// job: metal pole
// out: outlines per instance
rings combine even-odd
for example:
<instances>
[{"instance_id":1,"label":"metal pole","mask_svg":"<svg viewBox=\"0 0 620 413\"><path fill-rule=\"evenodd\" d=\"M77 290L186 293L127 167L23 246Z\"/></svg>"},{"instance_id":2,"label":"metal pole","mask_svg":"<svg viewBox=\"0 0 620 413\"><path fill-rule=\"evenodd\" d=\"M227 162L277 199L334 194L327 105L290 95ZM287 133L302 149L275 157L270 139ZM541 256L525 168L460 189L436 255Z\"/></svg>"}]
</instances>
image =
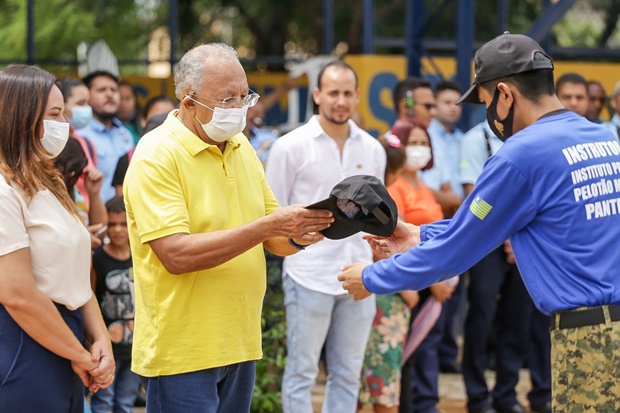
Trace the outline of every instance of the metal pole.
<instances>
[{"instance_id":1,"label":"metal pole","mask_svg":"<svg viewBox=\"0 0 620 413\"><path fill-rule=\"evenodd\" d=\"M497 34L500 35L504 33L507 29L508 15L508 0L498 0L498 23Z\"/></svg>"},{"instance_id":2,"label":"metal pole","mask_svg":"<svg viewBox=\"0 0 620 413\"><path fill-rule=\"evenodd\" d=\"M35 11L34 13L35 1L33 0L28 0L27 3L27 62L30 66L35 64L35 49L34 34L35 30L34 26L35 22L34 23Z\"/></svg>"},{"instance_id":3,"label":"metal pole","mask_svg":"<svg viewBox=\"0 0 620 413\"><path fill-rule=\"evenodd\" d=\"M372 54L374 51L374 16L374 0L363 0L363 44L362 46L364 54Z\"/></svg>"},{"instance_id":4,"label":"metal pole","mask_svg":"<svg viewBox=\"0 0 620 413\"><path fill-rule=\"evenodd\" d=\"M323 53L329 55L332 51L334 40L334 18L333 14L334 4L333 0L324 0L323 3L324 24L323 49Z\"/></svg>"},{"instance_id":5,"label":"metal pole","mask_svg":"<svg viewBox=\"0 0 620 413\"><path fill-rule=\"evenodd\" d=\"M425 9L424 0L411 0L406 2L406 17L405 21L406 27L406 40L405 51L407 58L407 74L411 77L417 77L421 76L421 60L423 52L422 42L423 32L423 24L425 20Z\"/></svg>"},{"instance_id":6,"label":"metal pole","mask_svg":"<svg viewBox=\"0 0 620 413\"><path fill-rule=\"evenodd\" d=\"M170 59L169 57L171 75L174 71L174 69L176 62L177 45L178 23L178 0L169 0L169 25L170 47Z\"/></svg>"},{"instance_id":7,"label":"metal pole","mask_svg":"<svg viewBox=\"0 0 620 413\"><path fill-rule=\"evenodd\" d=\"M457 65L457 82L464 92L471 86L471 64L473 47L474 33L474 0L459 0L457 12L458 19L457 24ZM471 125L470 115L471 109L468 104L464 104L461 119L459 122L459 127L464 130L468 130Z\"/></svg>"},{"instance_id":8,"label":"metal pole","mask_svg":"<svg viewBox=\"0 0 620 413\"><path fill-rule=\"evenodd\" d=\"M551 38L550 32L551 34L551 29L549 29L541 40L540 44L545 51L549 54L551 55L551 47L552 43ZM547 12L551 6L551 1L549 0L544 0L543 3L543 13Z\"/></svg>"}]
</instances>

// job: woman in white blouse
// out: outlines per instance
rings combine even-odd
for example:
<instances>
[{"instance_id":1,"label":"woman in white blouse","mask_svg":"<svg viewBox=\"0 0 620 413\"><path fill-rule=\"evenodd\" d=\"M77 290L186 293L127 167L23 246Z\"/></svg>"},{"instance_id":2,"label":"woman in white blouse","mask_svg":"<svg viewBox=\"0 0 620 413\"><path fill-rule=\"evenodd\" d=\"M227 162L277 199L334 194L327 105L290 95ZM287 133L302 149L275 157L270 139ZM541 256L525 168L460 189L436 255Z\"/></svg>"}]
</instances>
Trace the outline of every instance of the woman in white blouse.
<instances>
[{"instance_id":1,"label":"woman in white blouse","mask_svg":"<svg viewBox=\"0 0 620 413\"><path fill-rule=\"evenodd\" d=\"M63 116L63 97L50 73L36 67L19 65L0 70L0 412L22 412L77 413L83 411L84 385L93 391L110 386L114 376L114 364L109 337L89 283L90 253L90 238L65 187L51 160L62 150L68 137L69 127Z\"/></svg>"}]
</instances>

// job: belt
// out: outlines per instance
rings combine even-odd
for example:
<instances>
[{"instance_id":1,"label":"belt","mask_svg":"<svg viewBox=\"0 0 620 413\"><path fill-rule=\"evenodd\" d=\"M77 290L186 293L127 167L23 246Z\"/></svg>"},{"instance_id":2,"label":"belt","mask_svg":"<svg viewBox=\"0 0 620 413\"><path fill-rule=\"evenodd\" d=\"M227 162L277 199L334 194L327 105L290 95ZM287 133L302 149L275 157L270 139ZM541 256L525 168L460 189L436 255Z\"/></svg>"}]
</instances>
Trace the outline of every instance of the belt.
<instances>
[{"instance_id":1,"label":"belt","mask_svg":"<svg viewBox=\"0 0 620 413\"><path fill-rule=\"evenodd\" d=\"M604 324L605 322L604 308L608 308L611 321L620 321L620 305L607 305L609 306L604 306L573 311L559 311L552 314L551 321L551 330L554 330L558 324L560 329L575 328L585 326Z\"/></svg>"}]
</instances>

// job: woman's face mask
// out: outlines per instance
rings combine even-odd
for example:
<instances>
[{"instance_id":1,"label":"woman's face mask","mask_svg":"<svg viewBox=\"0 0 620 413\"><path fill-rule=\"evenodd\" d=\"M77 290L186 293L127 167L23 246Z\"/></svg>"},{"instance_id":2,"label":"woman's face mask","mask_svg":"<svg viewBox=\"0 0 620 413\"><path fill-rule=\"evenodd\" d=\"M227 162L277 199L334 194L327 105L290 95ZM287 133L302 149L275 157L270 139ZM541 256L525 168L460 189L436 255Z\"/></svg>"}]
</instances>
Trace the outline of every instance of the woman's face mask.
<instances>
[{"instance_id":1,"label":"woman's face mask","mask_svg":"<svg viewBox=\"0 0 620 413\"><path fill-rule=\"evenodd\" d=\"M431 158L431 148L428 146L407 146L406 149L407 161L407 165L417 170L420 170L426 166L429 162Z\"/></svg>"},{"instance_id":2,"label":"woman's face mask","mask_svg":"<svg viewBox=\"0 0 620 413\"><path fill-rule=\"evenodd\" d=\"M64 148L68 140L70 127L69 123L65 122L60 122L52 120L43 120L43 137L40 139L43 146L49 154L49 159L52 159L58 156Z\"/></svg>"},{"instance_id":3,"label":"woman's face mask","mask_svg":"<svg viewBox=\"0 0 620 413\"><path fill-rule=\"evenodd\" d=\"M225 109L220 107L211 108L188 96L189 99L202 106L213 111L212 119L208 123L204 124L195 116L197 121L200 123L207 136L214 141L222 143L243 131L246 125L246 116L248 107L247 105L239 108L229 108Z\"/></svg>"}]
</instances>

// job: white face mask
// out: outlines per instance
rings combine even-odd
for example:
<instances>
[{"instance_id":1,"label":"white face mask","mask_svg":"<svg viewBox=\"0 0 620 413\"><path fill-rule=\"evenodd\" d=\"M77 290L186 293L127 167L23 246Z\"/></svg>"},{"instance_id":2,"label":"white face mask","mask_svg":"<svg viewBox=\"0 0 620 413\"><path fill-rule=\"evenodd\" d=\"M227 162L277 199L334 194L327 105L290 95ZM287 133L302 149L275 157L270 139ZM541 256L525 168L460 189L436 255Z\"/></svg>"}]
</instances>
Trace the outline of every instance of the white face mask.
<instances>
[{"instance_id":1,"label":"white face mask","mask_svg":"<svg viewBox=\"0 0 620 413\"><path fill-rule=\"evenodd\" d=\"M71 108L72 116L70 122L76 129L80 129L88 125L93 116L92 107L89 105L85 105L83 106L72 106Z\"/></svg>"},{"instance_id":2,"label":"white face mask","mask_svg":"<svg viewBox=\"0 0 620 413\"><path fill-rule=\"evenodd\" d=\"M407 160L407 164L411 167L419 170L425 167L429 162L431 158L431 148L427 146L407 146L406 149Z\"/></svg>"},{"instance_id":3,"label":"white face mask","mask_svg":"<svg viewBox=\"0 0 620 413\"><path fill-rule=\"evenodd\" d=\"M70 127L69 123L50 120L43 120L43 137L40 139L43 146L49 154L49 159L52 159L58 156L64 148L68 140L69 136Z\"/></svg>"},{"instance_id":4,"label":"white face mask","mask_svg":"<svg viewBox=\"0 0 620 413\"><path fill-rule=\"evenodd\" d=\"M248 106L244 106L240 108L231 108L225 109L220 107L216 107L213 109L187 96L192 100L200 105L213 111L213 115L211 121L205 124L204 124L195 116L197 120L201 125L204 131L211 140L218 142L224 142L243 131L246 125L246 117Z\"/></svg>"}]
</instances>

